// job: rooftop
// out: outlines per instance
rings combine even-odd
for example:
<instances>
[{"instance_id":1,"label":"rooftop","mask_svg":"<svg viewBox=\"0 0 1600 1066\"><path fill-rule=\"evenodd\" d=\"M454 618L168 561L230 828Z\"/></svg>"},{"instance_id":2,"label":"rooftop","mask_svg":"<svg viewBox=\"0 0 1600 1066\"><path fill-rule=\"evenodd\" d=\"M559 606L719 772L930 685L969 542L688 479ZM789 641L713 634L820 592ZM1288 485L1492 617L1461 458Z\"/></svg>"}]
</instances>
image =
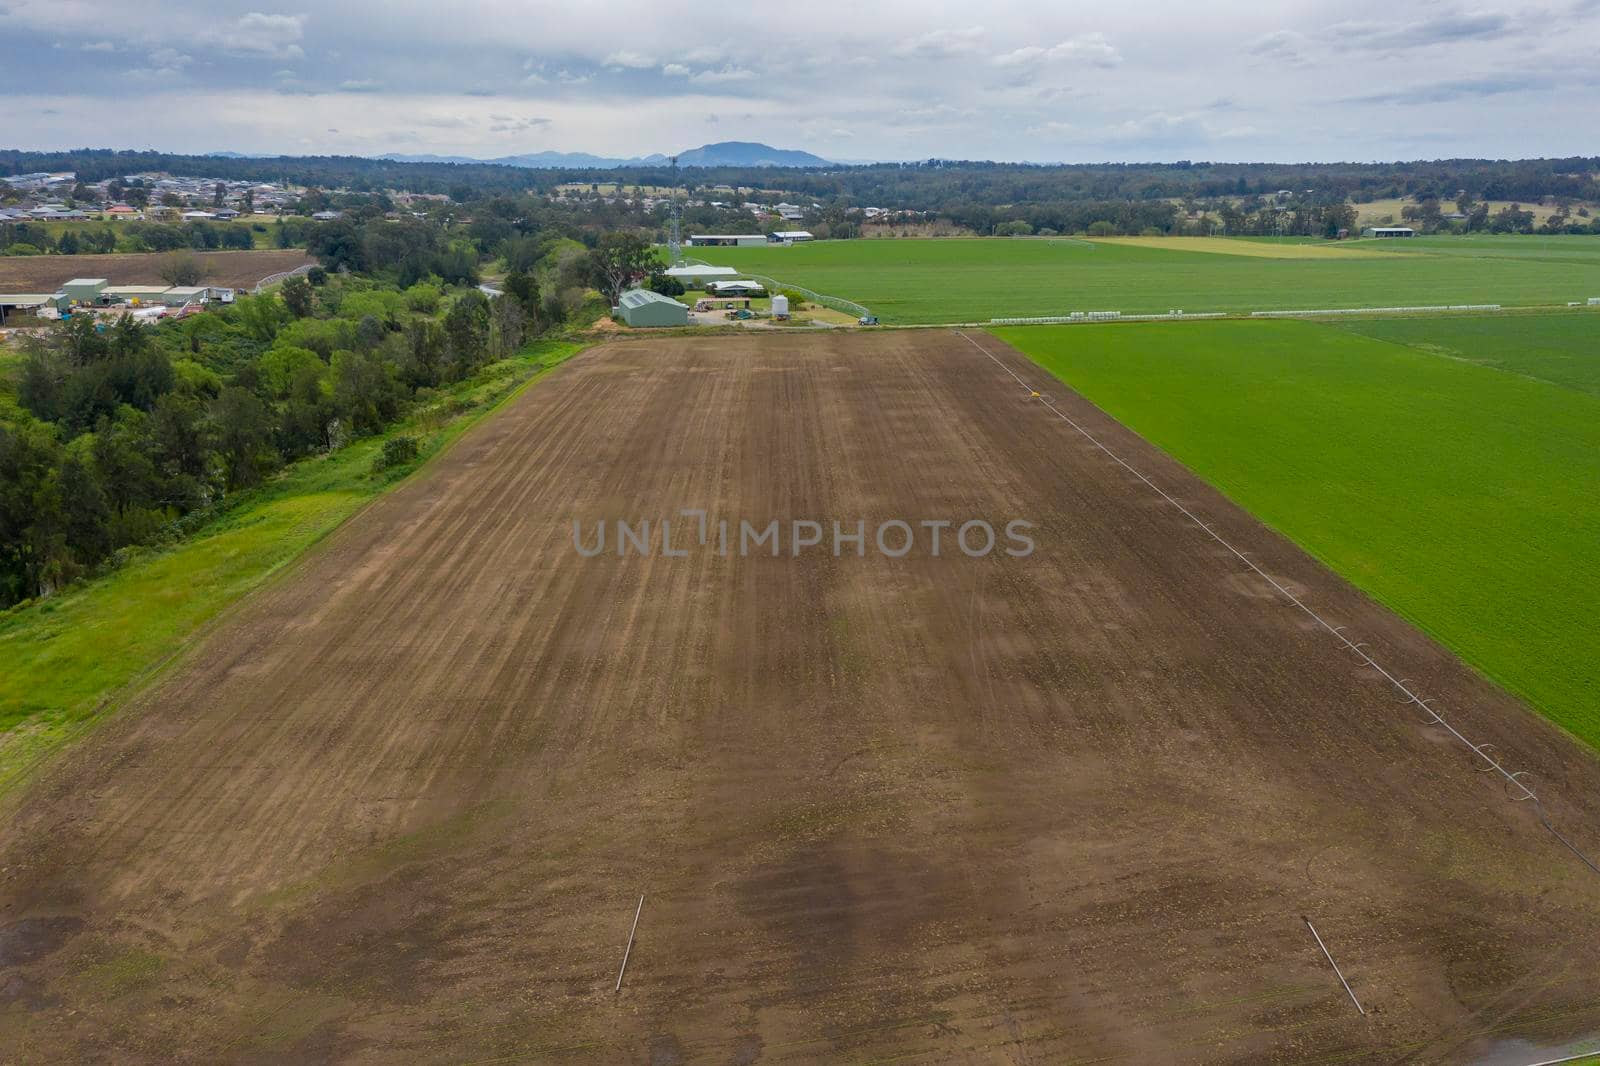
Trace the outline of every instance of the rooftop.
<instances>
[{"instance_id":1,"label":"rooftop","mask_svg":"<svg viewBox=\"0 0 1600 1066\"><path fill-rule=\"evenodd\" d=\"M619 300L619 305L630 309L640 307L652 303L661 303L679 307L684 306L676 300L647 289L640 289L636 288L623 293Z\"/></svg>"}]
</instances>

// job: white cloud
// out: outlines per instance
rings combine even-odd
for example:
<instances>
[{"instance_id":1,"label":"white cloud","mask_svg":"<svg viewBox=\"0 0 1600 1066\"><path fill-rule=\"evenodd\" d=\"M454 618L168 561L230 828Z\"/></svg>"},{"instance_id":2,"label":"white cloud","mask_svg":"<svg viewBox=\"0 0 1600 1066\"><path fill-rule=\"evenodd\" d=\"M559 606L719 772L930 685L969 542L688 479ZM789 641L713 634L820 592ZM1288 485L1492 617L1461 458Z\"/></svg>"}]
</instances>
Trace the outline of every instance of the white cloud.
<instances>
[{"instance_id":1,"label":"white cloud","mask_svg":"<svg viewBox=\"0 0 1600 1066\"><path fill-rule=\"evenodd\" d=\"M213 31L210 37L221 47L232 54L283 59L297 59L305 57L299 42L303 39L306 14L286 15L251 12L242 16L233 24Z\"/></svg>"},{"instance_id":2,"label":"white cloud","mask_svg":"<svg viewBox=\"0 0 1600 1066\"><path fill-rule=\"evenodd\" d=\"M690 68L682 64L676 63L667 63L661 68L661 72L664 76L671 77L688 77L691 73Z\"/></svg>"},{"instance_id":3,"label":"white cloud","mask_svg":"<svg viewBox=\"0 0 1600 1066\"><path fill-rule=\"evenodd\" d=\"M373 92L382 88L382 84L376 80L368 79L350 79L340 82L339 89L344 92Z\"/></svg>"},{"instance_id":4,"label":"white cloud","mask_svg":"<svg viewBox=\"0 0 1600 1066\"><path fill-rule=\"evenodd\" d=\"M604 59L601 64L608 67L621 67L633 69L648 69L656 66L658 60L637 52L625 50L610 53Z\"/></svg>"},{"instance_id":5,"label":"white cloud","mask_svg":"<svg viewBox=\"0 0 1600 1066\"><path fill-rule=\"evenodd\" d=\"M1030 67L1056 62L1110 68L1121 64L1124 58L1102 33L1095 32L1063 41L1051 47L1027 46L996 56L993 63L1005 67Z\"/></svg>"},{"instance_id":6,"label":"white cloud","mask_svg":"<svg viewBox=\"0 0 1600 1066\"><path fill-rule=\"evenodd\" d=\"M903 40L892 48L893 55L905 58L930 59L941 59L974 54L981 49L986 33L981 26L973 26L968 28L931 30L918 36Z\"/></svg>"},{"instance_id":7,"label":"white cloud","mask_svg":"<svg viewBox=\"0 0 1600 1066\"><path fill-rule=\"evenodd\" d=\"M726 67L719 70L704 70L691 75L690 82L705 84L715 84L753 80L757 76L753 71L742 68Z\"/></svg>"}]
</instances>

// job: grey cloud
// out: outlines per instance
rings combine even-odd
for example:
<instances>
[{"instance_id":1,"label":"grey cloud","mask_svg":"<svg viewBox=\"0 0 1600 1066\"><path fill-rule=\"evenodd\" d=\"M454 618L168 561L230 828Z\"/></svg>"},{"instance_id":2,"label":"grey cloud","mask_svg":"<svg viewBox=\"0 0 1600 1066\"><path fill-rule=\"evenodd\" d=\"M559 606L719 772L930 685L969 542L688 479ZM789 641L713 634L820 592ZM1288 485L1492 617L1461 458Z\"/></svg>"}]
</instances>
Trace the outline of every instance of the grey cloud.
<instances>
[{"instance_id":1,"label":"grey cloud","mask_svg":"<svg viewBox=\"0 0 1600 1066\"><path fill-rule=\"evenodd\" d=\"M1249 53L1259 57L1294 63L1305 62L1309 41L1305 34L1290 30L1277 30L1258 37L1246 48Z\"/></svg>"},{"instance_id":2,"label":"grey cloud","mask_svg":"<svg viewBox=\"0 0 1600 1066\"><path fill-rule=\"evenodd\" d=\"M495 115L490 117L492 123L487 127L490 133L515 132L521 132L548 127L552 124L552 119L541 117L515 118Z\"/></svg>"},{"instance_id":3,"label":"grey cloud","mask_svg":"<svg viewBox=\"0 0 1600 1066\"><path fill-rule=\"evenodd\" d=\"M1346 22L1333 25L1326 30L1324 36L1336 47L1345 49L1362 48L1398 49L1420 47L1476 39L1496 38L1518 31L1518 24L1506 14L1488 12L1472 14L1447 14L1403 24Z\"/></svg>"},{"instance_id":4,"label":"grey cloud","mask_svg":"<svg viewBox=\"0 0 1600 1066\"><path fill-rule=\"evenodd\" d=\"M1446 103L1468 98L1487 97L1547 88L1550 84L1546 79L1522 75L1503 75L1435 82L1345 98L1339 102L1366 104L1415 104Z\"/></svg>"}]
</instances>

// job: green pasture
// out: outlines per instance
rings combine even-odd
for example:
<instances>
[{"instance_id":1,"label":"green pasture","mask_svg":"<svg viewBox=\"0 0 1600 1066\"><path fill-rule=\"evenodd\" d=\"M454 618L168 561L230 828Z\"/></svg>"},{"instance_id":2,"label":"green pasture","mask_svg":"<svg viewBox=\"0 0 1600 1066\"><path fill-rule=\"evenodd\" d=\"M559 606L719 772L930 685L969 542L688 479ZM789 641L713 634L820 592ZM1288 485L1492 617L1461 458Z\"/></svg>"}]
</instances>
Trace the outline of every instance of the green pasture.
<instances>
[{"instance_id":1,"label":"green pasture","mask_svg":"<svg viewBox=\"0 0 1600 1066\"><path fill-rule=\"evenodd\" d=\"M1338 323L1348 331L1401 344L1442 357L1459 360L1560 385L1600 397L1600 308L1578 312L1557 312L1546 314L1497 314L1427 318L1377 318Z\"/></svg>"},{"instance_id":2,"label":"green pasture","mask_svg":"<svg viewBox=\"0 0 1600 1066\"><path fill-rule=\"evenodd\" d=\"M1600 747L1600 398L1579 389L1486 365L1514 350L1516 325L1490 328L1480 346L1469 322L1385 322L1342 328L1309 321L1232 321L1010 328L995 331L1099 406L1171 454L1228 496L1580 738ZM1455 358L1362 333L1392 331L1413 341L1442 326L1443 342L1479 356ZM1597 321L1581 313L1532 331L1560 345Z\"/></svg>"},{"instance_id":3,"label":"green pasture","mask_svg":"<svg viewBox=\"0 0 1600 1066\"><path fill-rule=\"evenodd\" d=\"M1342 246L1367 255L1280 259L1062 239L969 238L814 242L786 247L694 249L691 255L866 305L887 324L986 322L995 317L1032 317L1101 310L1141 313L1321 309L1377 306L1499 303L1506 306L1558 305L1600 294L1600 237L1513 237L1497 238L1420 238L1408 241L1361 241ZM1379 248L1395 254L1372 255Z\"/></svg>"}]
</instances>

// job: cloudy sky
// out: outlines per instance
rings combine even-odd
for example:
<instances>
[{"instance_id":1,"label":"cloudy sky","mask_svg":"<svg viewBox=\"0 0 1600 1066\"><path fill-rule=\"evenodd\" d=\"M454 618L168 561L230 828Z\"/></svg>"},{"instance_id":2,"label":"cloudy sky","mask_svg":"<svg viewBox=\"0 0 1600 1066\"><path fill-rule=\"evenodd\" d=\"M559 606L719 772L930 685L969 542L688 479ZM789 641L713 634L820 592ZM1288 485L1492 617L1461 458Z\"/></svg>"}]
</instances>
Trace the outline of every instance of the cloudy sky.
<instances>
[{"instance_id":1,"label":"cloudy sky","mask_svg":"<svg viewBox=\"0 0 1600 1066\"><path fill-rule=\"evenodd\" d=\"M0 0L0 147L47 149L83 146L261 153L437 153L489 157L550 149L623 156L673 151L717 140L756 140L845 160L941 157L1047 161L1152 160L1301 160L1551 156L1600 153L1600 0L1465 3L1394 0L1175 3L925 2L692 5L495 0L358 2L338 0L264 10L259 0L101 2L97 0Z\"/></svg>"}]
</instances>

